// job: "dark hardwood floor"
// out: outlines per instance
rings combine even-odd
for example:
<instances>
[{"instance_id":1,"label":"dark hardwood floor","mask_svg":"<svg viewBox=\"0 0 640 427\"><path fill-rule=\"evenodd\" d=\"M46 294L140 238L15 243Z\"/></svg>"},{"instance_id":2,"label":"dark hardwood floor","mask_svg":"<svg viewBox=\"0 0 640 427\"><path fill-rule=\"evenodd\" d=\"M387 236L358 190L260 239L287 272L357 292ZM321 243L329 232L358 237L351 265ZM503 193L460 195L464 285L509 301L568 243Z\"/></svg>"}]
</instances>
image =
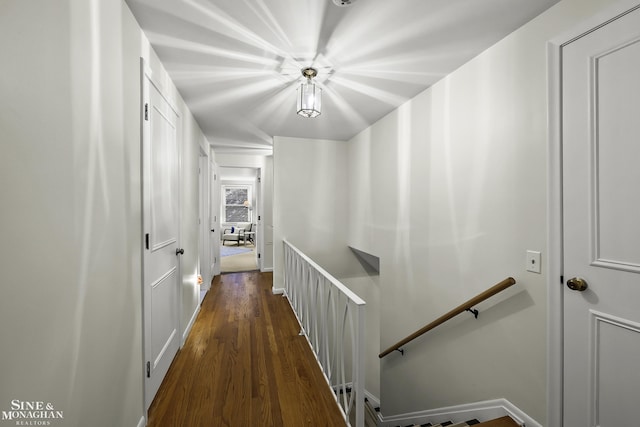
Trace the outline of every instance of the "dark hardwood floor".
<instances>
[{"instance_id":1,"label":"dark hardwood floor","mask_svg":"<svg viewBox=\"0 0 640 427\"><path fill-rule=\"evenodd\" d=\"M336 426L345 425L340 411L305 338L298 335L299 326L285 298L271 293L272 275L268 273L251 272L227 274L215 278L211 290L204 299L201 310L184 347L178 353L150 408L148 426L155 427L192 426Z\"/></svg>"}]
</instances>

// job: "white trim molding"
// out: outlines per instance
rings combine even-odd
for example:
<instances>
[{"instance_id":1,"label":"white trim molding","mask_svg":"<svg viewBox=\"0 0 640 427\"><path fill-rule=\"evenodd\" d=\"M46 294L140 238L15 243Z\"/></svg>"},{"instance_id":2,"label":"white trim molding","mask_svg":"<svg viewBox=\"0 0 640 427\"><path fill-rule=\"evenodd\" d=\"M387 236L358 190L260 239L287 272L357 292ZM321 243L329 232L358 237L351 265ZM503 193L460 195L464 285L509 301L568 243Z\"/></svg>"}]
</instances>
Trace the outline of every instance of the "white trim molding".
<instances>
[{"instance_id":1,"label":"white trim molding","mask_svg":"<svg viewBox=\"0 0 640 427\"><path fill-rule=\"evenodd\" d=\"M285 289L283 288L277 288L273 287L272 289L272 293L275 295L285 295Z\"/></svg>"},{"instance_id":2,"label":"white trim molding","mask_svg":"<svg viewBox=\"0 0 640 427\"><path fill-rule=\"evenodd\" d=\"M368 391L365 388L364 393L364 394L367 399L374 408L378 407L379 409L380 405L380 399L372 394Z\"/></svg>"},{"instance_id":3,"label":"white trim molding","mask_svg":"<svg viewBox=\"0 0 640 427\"><path fill-rule=\"evenodd\" d=\"M562 320L563 294L563 285L560 280L563 273L562 236L562 181L561 110L561 44L551 41L547 46L549 76L548 81L548 157L547 161L548 179L548 190L547 217L548 229L547 252L548 256L547 297L548 311L547 336L547 425L562 426L563 410L563 326Z\"/></svg>"},{"instance_id":4,"label":"white trim molding","mask_svg":"<svg viewBox=\"0 0 640 427\"><path fill-rule=\"evenodd\" d=\"M183 347L199 313L201 306L201 304L197 304L196 308L182 336L182 341L180 346L181 348Z\"/></svg>"},{"instance_id":5,"label":"white trim molding","mask_svg":"<svg viewBox=\"0 0 640 427\"><path fill-rule=\"evenodd\" d=\"M146 425L146 417L144 416L142 416L138 423L136 427L145 427Z\"/></svg>"},{"instance_id":6,"label":"white trim molding","mask_svg":"<svg viewBox=\"0 0 640 427\"><path fill-rule=\"evenodd\" d=\"M522 427L542 427L542 425L506 399L495 399L486 401L415 412L386 417L381 415L382 426L394 426L399 424L404 425L411 423L419 424L424 423L441 423L447 421L451 421L455 423L467 421L474 418L480 421L485 421L505 416L509 416Z\"/></svg>"}]
</instances>

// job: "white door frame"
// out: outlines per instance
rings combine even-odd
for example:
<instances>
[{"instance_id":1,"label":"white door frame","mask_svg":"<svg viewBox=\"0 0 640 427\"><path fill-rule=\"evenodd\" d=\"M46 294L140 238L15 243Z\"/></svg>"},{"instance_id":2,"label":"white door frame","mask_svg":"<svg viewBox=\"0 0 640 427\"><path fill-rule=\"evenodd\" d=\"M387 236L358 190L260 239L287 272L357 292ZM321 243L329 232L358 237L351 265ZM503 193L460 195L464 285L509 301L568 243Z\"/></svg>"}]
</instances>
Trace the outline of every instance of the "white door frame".
<instances>
[{"instance_id":1,"label":"white door frame","mask_svg":"<svg viewBox=\"0 0 640 427\"><path fill-rule=\"evenodd\" d=\"M211 229L210 225L211 221L210 200L210 188L209 155L201 147L199 155L199 212L198 214L200 222L199 227L199 267L202 276L203 282L201 286L201 290L209 290L211 281L213 277L210 260L212 255L210 254L211 250L210 237L211 239Z\"/></svg>"},{"instance_id":2,"label":"white door frame","mask_svg":"<svg viewBox=\"0 0 640 427\"><path fill-rule=\"evenodd\" d=\"M262 267L264 245L262 219L263 213L263 179L264 167L253 165L227 165L223 164L218 167L231 168L250 169L255 170L255 179L251 185L252 189L252 196L256 201L255 206L253 206L252 223L256 225L257 229L254 229L254 243L256 251L256 264L259 271L264 271ZM223 205L222 198L223 196L221 191L222 183L218 175L217 188L218 213L220 213ZM244 185L247 183L234 180L227 181L231 185L237 184ZM220 273L219 261L216 274ZM220 243L220 239L218 237L218 247ZM220 217L220 227L222 222Z\"/></svg>"},{"instance_id":3,"label":"white door frame","mask_svg":"<svg viewBox=\"0 0 640 427\"><path fill-rule=\"evenodd\" d=\"M256 229L251 230L255 232L254 237L254 245L256 249L256 264L259 271L263 271L262 263L264 258L262 256L263 252L262 225L262 206L263 208L262 193L262 168L256 168L256 181L255 196L256 200L255 213L253 221L256 225Z\"/></svg>"},{"instance_id":4,"label":"white door frame","mask_svg":"<svg viewBox=\"0 0 640 427\"><path fill-rule=\"evenodd\" d=\"M633 9L640 8L640 0L619 0L599 13L573 28L549 41L547 46L548 86L548 208L547 216L548 226L548 266L547 287L548 291L547 354L547 425L561 427L563 423L563 287L561 280L563 274L563 234L562 221L563 217L562 200L562 90L561 82L562 74L562 48L568 44L602 26Z\"/></svg>"}]
</instances>

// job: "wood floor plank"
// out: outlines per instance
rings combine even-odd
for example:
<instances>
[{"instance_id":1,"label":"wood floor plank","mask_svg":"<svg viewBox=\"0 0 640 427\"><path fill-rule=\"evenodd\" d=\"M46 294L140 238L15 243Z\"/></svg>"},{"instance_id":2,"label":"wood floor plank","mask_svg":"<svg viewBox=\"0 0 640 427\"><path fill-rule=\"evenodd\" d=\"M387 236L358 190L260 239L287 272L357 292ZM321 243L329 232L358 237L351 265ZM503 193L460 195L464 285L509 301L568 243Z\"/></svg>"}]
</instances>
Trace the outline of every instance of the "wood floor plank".
<instances>
[{"instance_id":1,"label":"wood floor plank","mask_svg":"<svg viewBox=\"0 0 640 427\"><path fill-rule=\"evenodd\" d=\"M184 346L177 355L150 408L148 427L186 426L333 426L346 425L331 391L304 336L299 336L299 326L287 300L281 296L272 294L272 273L251 272L228 274L216 277L203 303L198 317Z\"/></svg>"}]
</instances>

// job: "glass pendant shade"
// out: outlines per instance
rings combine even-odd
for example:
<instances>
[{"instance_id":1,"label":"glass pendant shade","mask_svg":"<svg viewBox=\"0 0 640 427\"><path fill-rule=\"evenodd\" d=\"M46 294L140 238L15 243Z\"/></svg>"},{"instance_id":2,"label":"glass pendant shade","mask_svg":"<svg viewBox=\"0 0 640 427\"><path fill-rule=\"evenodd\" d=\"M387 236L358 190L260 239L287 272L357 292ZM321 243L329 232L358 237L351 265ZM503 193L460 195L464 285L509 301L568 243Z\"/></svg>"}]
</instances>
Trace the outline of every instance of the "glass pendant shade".
<instances>
[{"instance_id":1,"label":"glass pendant shade","mask_svg":"<svg viewBox=\"0 0 640 427\"><path fill-rule=\"evenodd\" d=\"M297 114L309 118L313 118L319 116L321 113L321 101L322 89L320 88L309 79L297 89Z\"/></svg>"}]
</instances>

